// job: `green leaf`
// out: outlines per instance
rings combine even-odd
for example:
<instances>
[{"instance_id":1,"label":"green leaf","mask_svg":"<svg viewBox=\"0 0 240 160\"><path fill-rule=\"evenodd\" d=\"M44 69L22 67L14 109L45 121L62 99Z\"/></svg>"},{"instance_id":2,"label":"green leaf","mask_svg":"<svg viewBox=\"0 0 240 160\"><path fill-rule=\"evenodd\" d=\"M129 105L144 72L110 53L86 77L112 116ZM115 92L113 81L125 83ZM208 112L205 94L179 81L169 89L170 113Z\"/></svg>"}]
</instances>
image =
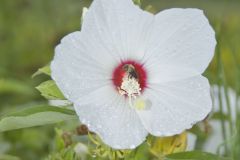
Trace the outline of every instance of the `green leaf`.
<instances>
[{"instance_id":1,"label":"green leaf","mask_svg":"<svg viewBox=\"0 0 240 160\"><path fill-rule=\"evenodd\" d=\"M55 131L56 131L56 135L55 142L56 150L59 152L65 148L65 143L63 139L63 135L62 137L63 133L64 132L60 129L56 128Z\"/></svg>"},{"instance_id":2,"label":"green leaf","mask_svg":"<svg viewBox=\"0 0 240 160\"><path fill-rule=\"evenodd\" d=\"M8 93L15 94L20 94L29 95L33 93L33 89L30 87L25 83L17 80L9 79L0 79L0 94L4 94Z\"/></svg>"},{"instance_id":3,"label":"green leaf","mask_svg":"<svg viewBox=\"0 0 240 160\"><path fill-rule=\"evenodd\" d=\"M50 65L47 65L39 69L38 70L38 71L33 74L32 77L33 78L37 76L42 74L49 75L50 77L51 74Z\"/></svg>"},{"instance_id":4,"label":"green leaf","mask_svg":"<svg viewBox=\"0 0 240 160\"><path fill-rule=\"evenodd\" d=\"M133 1L136 5L141 6L141 0L133 0Z\"/></svg>"},{"instance_id":5,"label":"green leaf","mask_svg":"<svg viewBox=\"0 0 240 160\"><path fill-rule=\"evenodd\" d=\"M53 80L49 80L47 81L46 81L42 83L38 86L36 88L40 91L42 96L43 96L47 99L53 100L60 99L65 99L64 95L62 93L59 89L56 84Z\"/></svg>"},{"instance_id":6,"label":"green leaf","mask_svg":"<svg viewBox=\"0 0 240 160\"><path fill-rule=\"evenodd\" d=\"M65 151L62 153L64 157L64 159L69 160L76 160L75 156L75 152L74 152L73 148L67 148L66 151Z\"/></svg>"},{"instance_id":7,"label":"green leaf","mask_svg":"<svg viewBox=\"0 0 240 160\"><path fill-rule=\"evenodd\" d=\"M225 121L229 120L229 116L223 113L219 112L214 112L212 116L211 115L211 119L218 120L222 120L220 119L225 120L227 120Z\"/></svg>"},{"instance_id":8,"label":"green leaf","mask_svg":"<svg viewBox=\"0 0 240 160\"><path fill-rule=\"evenodd\" d=\"M194 134L202 141L206 140L207 139L209 135L201 129L199 125L197 124L193 126L189 131L190 133Z\"/></svg>"},{"instance_id":9,"label":"green leaf","mask_svg":"<svg viewBox=\"0 0 240 160\"><path fill-rule=\"evenodd\" d=\"M166 156L165 160L231 160L227 158L220 157L217 155L210 153L203 152L199 151L189 151L191 152L186 152L176 153Z\"/></svg>"},{"instance_id":10,"label":"green leaf","mask_svg":"<svg viewBox=\"0 0 240 160\"><path fill-rule=\"evenodd\" d=\"M0 160L20 160L20 158L14 156L8 155L0 155Z\"/></svg>"},{"instance_id":11,"label":"green leaf","mask_svg":"<svg viewBox=\"0 0 240 160\"><path fill-rule=\"evenodd\" d=\"M41 126L43 125L56 123L64 121L71 120L76 118L76 113L72 110L57 107L49 106L38 106L36 107L28 108L26 109L6 115L0 120L0 132L1 132L18 129L36 126Z\"/></svg>"},{"instance_id":12,"label":"green leaf","mask_svg":"<svg viewBox=\"0 0 240 160\"><path fill-rule=\"evenodd\" d=\"M136 149L134 158L131 160L149 160L150 158L149 159L150 156L148 150L149 148L147 147L149 147L147 143L144 143L141 145Z\"/></svg>"}]
</instances>

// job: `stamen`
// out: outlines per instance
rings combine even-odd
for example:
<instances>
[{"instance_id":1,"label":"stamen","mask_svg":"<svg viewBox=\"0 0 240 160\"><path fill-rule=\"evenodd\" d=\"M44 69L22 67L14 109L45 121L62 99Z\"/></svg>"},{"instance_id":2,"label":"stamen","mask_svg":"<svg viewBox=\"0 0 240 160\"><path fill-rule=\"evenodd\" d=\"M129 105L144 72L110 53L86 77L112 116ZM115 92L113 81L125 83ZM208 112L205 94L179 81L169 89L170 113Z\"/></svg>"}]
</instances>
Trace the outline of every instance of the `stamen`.
<instances>
[{"instance_id":1,"label":"stamen","mask_svg":"<svg viewBox=\"0 0 240 160\"><path fill-rule=\"evenodd\" d=\"M134 79L136 78L130 78L127 76L126 75L123 79L122 86L121 84L121 89L125 91L126 92L128 96L132 97L136 97L136 96L141 94L140 90L141 92L141 89L139 83Z\"/></svg>"},{"instance_id":2,"label":"stamen","mask_svg":"<svg viewBox=\"0 0 240 160\"><path fill-rule=\"evenodd\" d=\"M132 107L134 107L133 105L133 101L138 97L136 96L140 96L141 92L140 84L138 82L135 78L131 77L127 74L126 74L123 79L122 82L121 86L122 87L118 88L119 92L121 95L125 95L128 96L129 101L129 105Z\"/></svg>"},{"instance_id":3,"label":"stamen","mask_svg":"<svg viewBox=\"0 0 240 160\"><path fill-rule=\"evenodd\" d=\"M143 99L142 100L141 94L143 93L147 86L147 74L143 64L130 60L125 60L127 61L123 61L113 70L112 77L112 81L118 92L121 95L128 99L129 103L129 106L136 109L144 109L146 108L148 103ZM141 102L138 100L141 99Z\"/></svg>"}]
</instances>

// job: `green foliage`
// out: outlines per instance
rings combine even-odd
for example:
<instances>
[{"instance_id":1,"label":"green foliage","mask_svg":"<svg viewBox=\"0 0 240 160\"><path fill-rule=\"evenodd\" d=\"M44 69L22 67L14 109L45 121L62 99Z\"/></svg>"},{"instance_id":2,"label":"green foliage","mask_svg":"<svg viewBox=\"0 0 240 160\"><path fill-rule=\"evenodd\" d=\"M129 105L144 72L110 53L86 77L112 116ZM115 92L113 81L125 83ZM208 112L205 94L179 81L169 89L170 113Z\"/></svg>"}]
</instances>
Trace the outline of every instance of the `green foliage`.
<instances>
[{"instance_id":1,"label":"green foliage","mask_svg":"<svg viewBox=\"0 0 240 160\"><path fill-rule=\"evenodd\" d=\"M20 94L29 95L33 93L33 92L32 88L27 85L27 84L17 80L9 79L0 79L0 94L10 94L8 93L15 94Z\"/></svg>"},{"instance_id":2,"label":"green foliage","mask_svg":"<svg viewBox=\"0 0 240 160\"><path fill-rule=\"evenodd\" d=\"M39 69L37 69L39 70L32 75L33 78L39 75L44 74L50 76L51 74L50 65L47 65L43 67Z\"/></svg>"},{"instance_id":3,"label":"green foliage","mask_svg":"<svg viewBox=\"0 0 240 160\"><path fill-rule=\"evenodd\" d=\"M133 2L137 5L141 6L141 0L133 0Z\"/></svg>"},{"instance_id":4,"label":"green foliage","mask_svg":"<svg viewBox=\"0 0 240 160\"><path fill-rule=\"evenodd\" d=\"M140 146L136 148L136 151L131 152L131 154L126 156L124 160L149 160L151 156L149 152L149 146L145 141L144 143L140 145Z\"/></svg>"},{"instance_id":5,"label":"green foliage","mask_svg":"<svg viewBox=\"0 0 240 160\"><path fill-rule=\"evenodd\" d=\"M175 153L167 156L164 160L230 160L232 159L224 158L220 157L214 154L198 151L191 151L189 152Z\"/></svg>"},{"instance_id":6,"label":"green foliage","mask_svg":"<svg viewBox=\"0 0 240 160\"><path fill-rule=\"evenodd\" d=\"M75 119L76 117L75 112L71 110L57 107L49 106L38 106L30 108L29 108L13 113L11 113L7 115L2 117L0 121L0 132L1 132L18 129L23 128L45 125Z\"/></svg>"},{"instance_id":7,"label":"green foliage","mask_svg":"<svg viewBox=\"0 0 240 160\"><path fill-rule=\"evenodd\" d=\"M55 128L56 133L55 144L56 151L60 151L64 149L65 147L65 143L63 137L62 139L63 131L62 130L57 128L56 130Z\"/></svg>"},{"instance_id":8,"label":"green foliage","mask_svg":"<svg viewBox=\"0 0 240 160\"><path fill-rule=\"evenodd\" d=\"M229 118L229 116L223 113L219 112L217 112L213 113L214 114L210 117L213 119L218 120L224 119L222 120L228 120Z\"/></svg>"},{"instance_id":9,"label":"green foliage","mask_svg":"<svg viewBox=\"0 0 240 160\"><path fill-rule=\"evenodd\" d=\"M8 155L0 155L0 160L20 160L20 158L14 156Z\"/></svg>"},{"instance_id":10,"label":"green foliage","mask_svg":"<svg viewBox=\"0 0 240 160\"><path fill-rule=\"evenodd\" d=\"M95 147L91 149L92 155L94 155L94 157L101 159L108 159L115 160L122 159L128 156L131 152L131 150L116 150L107 145L103 143L99 136L94 134L89 133L88 136L88 137L92 143Z\"/></svg>"},{"instance_id":11,"label":"green foliage","mask_svg":"<svg viewBox=\"0 0 240 160\"><path fill-rule=\"evenodd\" d=\"M47 99L53 100L58 99L65 99L65 98L59 89L56 84L53 80L49 80L47 81L46 81L42 83L37 87L36 87L41 93L41 95Z\"/></svg>"},{"instance_id":12,"label":"green foliage","mask_svg":"<svg viewBox=\"0 0 240 160\"><path fill-rule=\"evenodd\" d=\"M70 147L65 149L64 149L58 152L52 154L48 156L45 160L82 160L77 158L75 153L72 147Z\"/></svg>"},{"instance_id":13,"label":"green foliage","mask_svg":"<svg viewBox=\"0 0 240 160\"><path fill-rule=\"evenodd\" d=\"M167 137L158 137L148 136L150 137L148 140L150 144L150 152L155 156L159 158L163 157L166 155L173 153L182 152L186 150L187 144L187 132L184 132L178 135Z\"/></svg>"},{"instance_id":14,"label":"green foliage","mask_svg":"<svg viewBox=\"0 0 240 160\"><path fill-rule=\"evenodd\" d=\"M240 158L240 135L239 137L240 133L240 112L237 113L237 118L236 123L234 137L233 135L233 140L232 140L233 142L231 147L233 159L235 160L239 160ZM240 106L236 106L239 107L240 110Z\"/></svg>"},{"instance_id":15,"label":"green foliage","mask_svg":"<svg viewBox=\"0 0 240 160\"><path fill-rule=\"evenodd\" d=\"M54 148L55 146L54 152L49 155L46 159L47 160L82 160L81 156L82 157L83 157L87 156L82 154L88 154L86 153L80 153L83 155L78 156L78 155L75 149L76 145L72 140L74 134L73 134L70 132L64 131L61 129L58 128L54 131L56 131L55 144Z\"/></svg>"}]
</instances>

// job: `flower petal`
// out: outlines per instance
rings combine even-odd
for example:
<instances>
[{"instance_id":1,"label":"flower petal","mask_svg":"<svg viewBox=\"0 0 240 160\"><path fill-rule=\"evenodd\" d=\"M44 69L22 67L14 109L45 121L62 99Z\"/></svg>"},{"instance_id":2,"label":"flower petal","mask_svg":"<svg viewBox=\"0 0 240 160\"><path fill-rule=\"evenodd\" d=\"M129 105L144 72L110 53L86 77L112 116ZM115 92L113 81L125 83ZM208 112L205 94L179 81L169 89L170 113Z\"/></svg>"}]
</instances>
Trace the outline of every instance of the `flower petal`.
<instances>
[{"instance_id":1,"label":"flower petal","mask_svg":"<svg viewBox=\"0 0 240 160\"><path fill-rule=\"evenodd\" d=\"M120 96L111 86L105 86L83 97L78 101L74 105L76 111L79 116L82 123L88 125L89 129L97 133L103 140L107 144L116 149L127 149L134 148L143 142L148 134L141 122L137 114L133 109L129 107L128 102L125 98Z\"/></svg>"},{"instance_id":2,"label":"flower petal","mask_svg":"<svg viewBox=\"0 0 240 160\"><path fill-rule=\"evenodd\" d=\"M192 125L201 120L204 119L211 110L212 104L210 93L210 87L208 81L205 77L200 76L196 76L184 80L159 84L152 85L149 89L145 91L145 98L150 100L152 104L151 108L148 110L137 111L146 129L152 134L156 136L170 136L181 133L183 131L192 127Z\"/></svg>"},{"instance_id":3,"label":"flower petal","mask_svg":"<svg viewBox=\"0 0 240 160\"><path fill-rule=\"evenodd\" d=\"M132 59L137 60L141 59L144 53L145 36L150 25L153 20L154 16L147 12L143 11L130 0L94 0L87 13L84 20L82 27L82 32L92 39L92 43L96 45L95 47L106 48L107 52L103 53L97 51L96 56L103 54L108 54L120 61L121 60L127 60Z\"/></svg>"},{"instance_id":4,"label":"flower petal","mask_svg":"<svg viewBox=\"0 0 240 160\"><path fill-rule=\"evenodd\" d=\"M129 107L127 102L115 91L111 81L113 69L122 60L131 58L136 59L135 53L142 53L142 47L138 47L136 43L143 41L142 37L139 33L143 34L147 23L141 20L147 17L153 18L153 15L142 11L129 0L123 0L119 1L113 0L95 0L89 9L85 16L81 32L74 32L63 38L60 44L55 48L55 57L51 64L52 76L63 93L74 105L77 112L82 122L88 124L90 129L100 135L104 142L117 149L124 149L133 148L141 143L145 138L147 133L135 111Z\"/></svg>"},{"instance_id":5,"label":"flower petal","mask_svg":"<svg viewBox=\"0 0 240 160\"><path fill-rule=\"evenodd\" d=\"M142 59L146 67L154 73L158 71L159 74L155 74L150 76L152 77L156 76L157 77L152 79L159 79L161 82L161 78L165 78L164 82L166 78L165 74L160 74L159 68L170 68L169 72L173 73L180 72L181 77L172 76L168 78L168 81L175 80L178 78L182 79L193 76L197 75L202 74L209 64L213 57L216 44L215 34L207 19L204 15L202 11L198 9L170 9L161 12L155 16L155 20L148 38L147 48L145 52L145 57ZM177 69L176 71L173 69Z\"/></svg>"},{"instance_id":6,"label":"flower petal","mask_svg":"<svg viewBox=\"0 0 240 160\"><path fill-rule=\"evenodd\" d=\"M51 64L51 75L53 79L54 79L66 98L73 102L78 99L97 88L106 85L111 85L111 72L109 68L112 64L110 63L111 59L107 60L103 63L97 60L91 53L91 46L87 46L85 43L86 38L82 36L81 32L74 32L63 38L60 44L56 47L55 51L55 55L53 60ZM105 59L109 58L106 55Z\"/></svg>"}]
</instances>

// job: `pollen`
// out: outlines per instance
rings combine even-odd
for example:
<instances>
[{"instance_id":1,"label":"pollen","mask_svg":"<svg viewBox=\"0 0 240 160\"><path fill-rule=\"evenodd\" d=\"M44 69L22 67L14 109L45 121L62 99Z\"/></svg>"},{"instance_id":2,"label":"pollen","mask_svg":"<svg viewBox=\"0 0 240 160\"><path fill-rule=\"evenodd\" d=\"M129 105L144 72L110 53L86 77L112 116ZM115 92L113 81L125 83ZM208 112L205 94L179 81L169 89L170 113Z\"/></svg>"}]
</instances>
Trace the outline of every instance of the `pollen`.
<instances>
[{"instance_id":1,"label":"pollen","mask_svg":"<svg viewBox=\"0 0 240 160\"><path fill-rule=\"evenodd\" d=\"M139 110L141 110L145 109L145 107L146 105L144 100L142 99L137 99L134 104L134 107Z\"/></svg>"},{"instance_id":2,"label":"pollen","mask_svg":"<svg viewBox=\"0 0 240 160\"><path fill-rule=\"evenodd\" d=\"M140 97L141 98L137 98L134 102L134 108L138 110L149 110L151 108L152 104L150 100L146 99L144 99Z\"/></svg>"},{"instance_id":3,"label":"pollen","mask_svg":"<svg viewBox=\"0 0 240 160\"><path fill-rule=\"evenodd\" d=\"M140 96L141 92L140 84L139 84L137 79L136 78L131 76L130 73L126 73L122 80L122 83L120 87L118 87L118 92L123 96L127 96L128 98L130 107L134 107L133 102L138 97L136 96Z\"/></svg>"},{"instance_id":4,"label":"pollen","mask_svg":"<svg viewBox=\"0 0 240 160\"><path fill-rule=\"evenodd\" d=\"M140 85L136 79L134 78L130 78L127 74L123 79L121 87L119 89L119 93L122 95L128 95L126 96L136 98L136 96L138 96L142 93L140 92L141 90Z\"/></svg>"}]
</instances>

